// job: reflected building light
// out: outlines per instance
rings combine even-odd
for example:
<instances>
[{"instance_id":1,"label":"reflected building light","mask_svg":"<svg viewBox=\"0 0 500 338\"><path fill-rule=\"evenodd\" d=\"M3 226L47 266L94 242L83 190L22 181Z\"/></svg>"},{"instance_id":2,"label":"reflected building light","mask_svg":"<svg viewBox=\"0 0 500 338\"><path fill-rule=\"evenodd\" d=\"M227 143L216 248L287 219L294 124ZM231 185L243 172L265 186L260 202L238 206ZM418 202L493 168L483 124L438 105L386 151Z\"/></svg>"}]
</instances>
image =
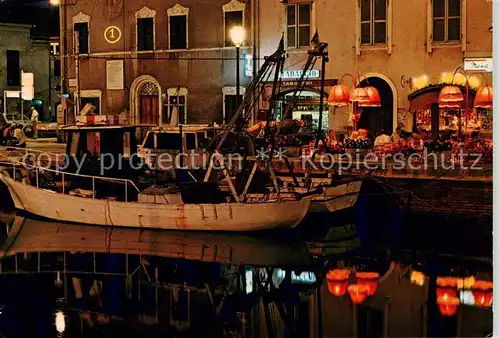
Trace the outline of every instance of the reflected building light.
<instances>
[{"instance_id":1,"label":"reflected building light","mask_svg":"<svg viewBox=\"0 0 500 338\"><path fill-rule=\"evenodd\" d=\"M459 298L461 303L465 305L475 306L474 305L474 298L472 292L469 290L463 290L459 292Z\"/></svg>"},{"instance_id":2,"label":"reflected building light","mask_svg":"<svg viewBox=\"0 0 500 338\"><path fill-rule=\"evenodd\" d=\"M423 286L425 283L425 275L421 272L414 270L413 270L410 277L411 281L411 283L416 285Z\"/></svg>"},{"instance_id":3,"label":"reflected building light","mask_svg":"<svg viewBox=\"0 0 500 338\"><path fill-rule=\"evenodd\" d=\"M245 282L246 286L245 290L247 294L253 292L253 274L252 269L246 269L245 274Z\"/></svg>"},{"instance_id":4,"label":"reflected building light","mask_svg":"<svg viewBox=\"0 0 500 338\"><path fill-rule=\"evenodd\" d=\"M459 293L459 295L460 303L466 305L477 307L474 296L471 290L461 290ZM486 306L487 307L488 307L492 305L492 301Z\"/></svg>"},{"instance_id":5,"label":"reflected building light","mask_svg":"<svg viewBox=\"0 0 500 338\"><path fill-rule=\"evenodd\" d=\"M58 311L55 316L55 323L57 332L62 333L65 331L65 317L63 313L64 312Z\"/></svg>"},{"instance_id":6,"label":"reflected building light","mask_svg":"<svg viewBox=\"0 0 500 338\"><path fill-rule=\"evenodd\" d=\"M301 272L298 276L295 272L291 271L291 280L293 283L297 283L312 284L316 282L316 277L314 273L314 272L309 271L305 271ZM286 276L286 271L278 268L275 270L275 274L273 280L274 278L279 286Z\"/></svg>"},{"instance_id":7,"label":"reflected building light","mask_svg":"<svg viewBox=\"0 0 500 338\"><path fill-rule=\"evenodd\" d=\"M303 271L298 277L293 271L291 275L292 282L295 282L308 284L312 284L316 282L316 278L314 273L309 271Z\"/></svg>"}]
</instances>

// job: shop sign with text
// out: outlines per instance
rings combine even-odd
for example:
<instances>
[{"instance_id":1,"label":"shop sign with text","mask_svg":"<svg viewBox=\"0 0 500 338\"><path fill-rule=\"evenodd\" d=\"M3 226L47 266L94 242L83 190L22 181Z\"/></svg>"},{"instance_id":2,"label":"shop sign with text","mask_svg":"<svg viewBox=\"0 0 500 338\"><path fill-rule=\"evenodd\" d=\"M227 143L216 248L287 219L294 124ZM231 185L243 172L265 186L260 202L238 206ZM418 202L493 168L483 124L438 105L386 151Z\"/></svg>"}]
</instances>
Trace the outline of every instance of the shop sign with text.
<instances>
[{"instance_id":1,"label":"shop sign with text","mask_svg":"<svg viewBox=\"0 0 500 338\"><path fill-rule=\"evenodd\" d=\"M493 70L493 59L491 58L468 58L464 59L464 67L463 67L465 71L486 72L492 72Z\"/></svg>"},{"instance_id":2,"label":"shop sign with text","mask_svg":"<svg viewBox=\"0 0 500 338\"><path fill-rule=\"evenodd\" d=\"M251 54L244 54L244 73L245 77L252 77L253 75L253 55Z\"/></svg>"},{"instance_id":3,"label":"shop sign with text","mask_svg":"<svg viewBox=\"0 0 500 338\"><path fill-rule=\"evenodd\" d=\"M300 79L303 73L303 70L288 70L282 72L281 77L283 79ZM312 69L314 70L308 70L305 75L304 78L309 79L316 79L320 77L320 71L318 70Z\"/></svg>"}]
</instances>

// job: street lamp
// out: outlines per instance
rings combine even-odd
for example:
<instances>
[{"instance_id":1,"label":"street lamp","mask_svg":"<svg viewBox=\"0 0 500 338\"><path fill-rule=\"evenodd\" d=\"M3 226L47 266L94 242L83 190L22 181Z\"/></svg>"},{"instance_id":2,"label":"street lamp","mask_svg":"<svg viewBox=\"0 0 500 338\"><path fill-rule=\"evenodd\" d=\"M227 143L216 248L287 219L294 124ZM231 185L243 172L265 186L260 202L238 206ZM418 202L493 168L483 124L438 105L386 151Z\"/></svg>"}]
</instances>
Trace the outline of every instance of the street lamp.
<instances>
[{"instance_id":1,"label":"street lamp","mask_svg":"<svg viewBox=\"0 0 500 338\"><path fill-rule=\"evenodd\" d=\"M236 103L238 108L240 104L240 71L239 67L240 59L240 48L244 42L246 33L244 28L241 26L234 26L230 31L230 36L232 41L236 48Z\"/></svg>"},{"instance_id":2,"label":"street lamp","mask_svg":"<svg viewBox=\"0 0 500 338\"><path fill-rule=\"evenodd\" d=\"M52 6L59 6L60 4L60 0L49 0L49 4Z\"/></svg>"}]
</instances>

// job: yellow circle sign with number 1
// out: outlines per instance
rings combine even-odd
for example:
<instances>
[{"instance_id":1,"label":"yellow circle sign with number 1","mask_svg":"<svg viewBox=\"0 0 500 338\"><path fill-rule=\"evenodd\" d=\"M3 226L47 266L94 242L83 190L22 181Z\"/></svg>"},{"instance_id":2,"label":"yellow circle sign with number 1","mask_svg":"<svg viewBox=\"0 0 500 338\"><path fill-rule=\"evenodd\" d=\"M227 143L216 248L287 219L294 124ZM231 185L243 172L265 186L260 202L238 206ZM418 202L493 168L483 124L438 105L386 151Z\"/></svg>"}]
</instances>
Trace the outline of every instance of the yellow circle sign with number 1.
<instances>
[{"instance_id":1,"label":"yellow circle sign with number 1","mask_svg":"<svg viewBox=\"0 0 500 338\"><path fill-rule=\"evenodd\" d=\"M104 37L107 42L111 44L117 43L121 38L121 30L116 26L108 26L104 32Z\"/></svg>"}]
</instances>

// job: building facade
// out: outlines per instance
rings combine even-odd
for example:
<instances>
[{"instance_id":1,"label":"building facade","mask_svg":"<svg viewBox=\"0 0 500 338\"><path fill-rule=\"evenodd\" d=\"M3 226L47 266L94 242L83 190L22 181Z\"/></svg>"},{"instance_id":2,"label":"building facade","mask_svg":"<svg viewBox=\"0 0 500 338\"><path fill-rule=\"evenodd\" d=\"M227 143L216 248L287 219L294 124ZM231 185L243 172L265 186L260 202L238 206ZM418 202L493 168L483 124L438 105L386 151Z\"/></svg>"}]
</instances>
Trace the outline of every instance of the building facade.
<instances>
[{"instance_id":1,"label":"building facade","mask_svg":"<svg viewBox=\"0 0 500 338\"><path fill-rule=\"evenodd\" d=\"M56 86L58 79L53 77L54 65L51 65L49 49L49 40L33 38L30 33L31 26L27 25L13 24L0 24L0 91L2 95L1 103L2 107L1 111L6 113L9 119L21 120L21 101L20 97L21 83L21 72L29 73L33 73L34 77L34 95L33 100L23 100L23 111L25 116L29 115L29 106L33 105L37 108L41 120L48 120L51 115L51 109L56 99L56 93L51 90L52 86ZM60 67L56 63L55 67Z\"/></svg>"},{"instance_id":2,"label":"building facade","mask_svg":"<svg viewBox=\"0 0 500 338\"><path fill-rule=\"evenodd\" d=\"M317 31L321 40L329 43L329 61L326 66L325 79L340 79L346 73L353 75L356 80L375 86L381 94L382 109L367 108L360 121L363 126L373 130L385 129L392 130L400 123L410 131L413 121L408 96L418 89L451 81L452 74L458 66L464 66L464 60L480 58L489 60L492 56L492 0L427 0L419 1L363 0L316 1L302 0L263 0L259 2L258 50L261 55L267 55L274 49L282 35L286 36L287 57L285 69L300 69L306 56L310 38ZM340 129L353 124L348 109L330 108L329 115L330 126ZM485 84L485 79L481 76L470 79L471 86ZM342 82L349 87L353 87L352 76L347 75ZM459 73L454 82L464 83L464 78ZM491 86L491 73L485 72L486 78ZM318 92L318 86L314 86L310 92Z\"/></svg>"},{"instance_id":3,"label":"building facade","mask_svg":"<svg viewBox=\"0 0 500 338\"><path fill-rule=\"evenodd\" d=\"M382 108L365 109L360 125L372 130L382 129L393 130L399 124L410 130L415 120L412 116L409 95L421 88L450 81L454 70L470 59L490 60L492 56L492 2L488 0L427 0L423 1L359 0L324 1L318 0L227 0L134 1L125 6L122 0L99 1L63 5L61 13L63 40L67 41L66 61L63 65L63 88L81 98L80 106L93 102L98 113L113 114L127 113L132 123L167 124L174 105L179 107L181 123L225 122L235 109L235 49L228 37L230 26L243 25L248 33L240 59L241 92L264 61L277 48L280 38L284 35L287 52L281 94L283 98L277 105L284 105L293 92L304 65L312 36L318 31L321 41L329 42L329 58L324 75L326 79L325 98L331 86L344 76L342 82L351 88L359 82L375 86L382 96ZM318 121L320 65L317 61L305 89L299 93L294 118L304 118L306 114ZM327 108L323 124L337 129L352 127L352 112L347 108ZM486 83L482 77L470 79L471 86ZM464 77L458 74L454 82L465 82ZM74 52L77 39L79 43L79 54ZM486 72L486 81L491 82L491 73ZM266 108L266 101L263 97L261 109Z\"/></svg>"},{"instance_id":4,"label":"building facade","mask_svg":"<svg viewBox=\"0 0 500 338\"><path fill-rule=\"evenodd\" d=\"M63 61L62 70L68 74L61 85L75 97L80 97L80 106L90 103L94 105L98 114L127 114L131 123L162 124L169 122L173 108L178 107L180 123L206 123L214 121L220 123L227 120L236 108L236 50L229 36L229 29L236 25L243 25L250 33L252 22L250 5L246 2L234 0L198 1L192 0L180 1L135 1L127 4L123 1L80 1L75 5L62 6L61 19L67 30L61 30L62 42L68 41L66 53L70 56ZM250 78L244 74L242 61L240 71L241 95ZM251 48L241 47L242 59Z\"/></svg>"}]
</instances>

